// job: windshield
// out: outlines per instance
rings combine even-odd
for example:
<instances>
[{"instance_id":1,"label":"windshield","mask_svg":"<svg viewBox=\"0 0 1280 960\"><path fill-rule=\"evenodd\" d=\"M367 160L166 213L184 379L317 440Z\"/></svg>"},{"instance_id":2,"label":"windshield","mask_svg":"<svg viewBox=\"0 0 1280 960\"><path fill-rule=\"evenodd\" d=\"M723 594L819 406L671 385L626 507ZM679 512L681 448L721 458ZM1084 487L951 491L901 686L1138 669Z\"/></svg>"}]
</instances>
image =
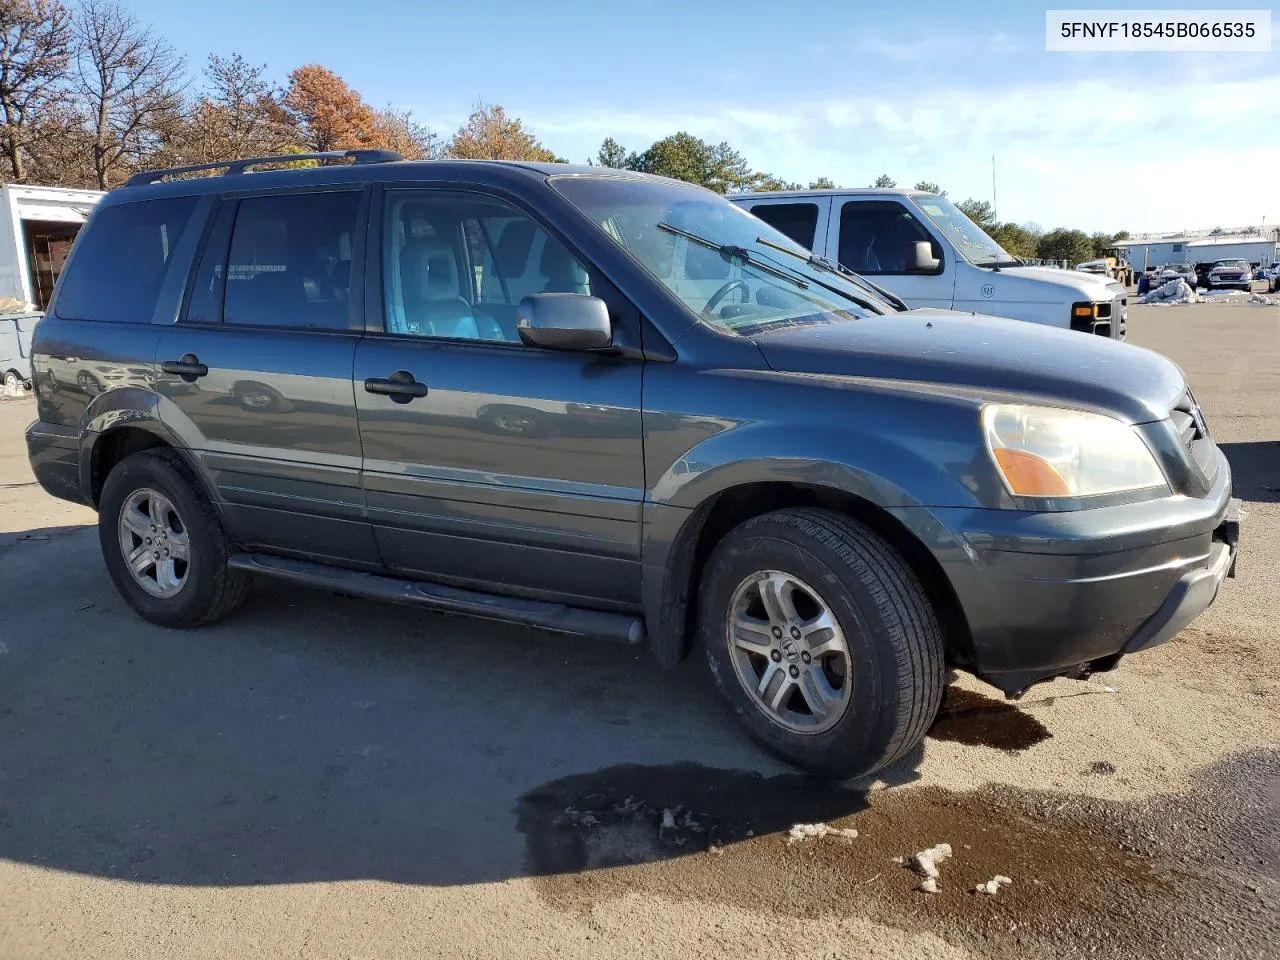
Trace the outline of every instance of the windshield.
<instances>
[{"instance_id":1,"label":"windshield","mask_svg":"<svg viewBox=\"0 0 1280 960\"><path fill-rule=\"evenodd\" d=\"M1215 265L1216 267L1223 268L1240 269L1246 267L1246 262L1243 260L1220 260Z\"/></svg>"},{"instance_id":2,"label":"windshield","mask_svg":"<svg viewBox=\"0 0 1280 960\"><path fill-rule=\"evenodd\" d=\"M1019 261L1001 247L953 203L948 198L936 195L916 195L911 198L915 203L942 232L948 236L959 251L970 262L978 266L1000 263L1018 263Z\"/></svg>"},{"instance_id":3,"label":"windshield","mask_svg":"<svg viewBox=\"0 0 1280 960\"><path fill-rule=\"evenodd\" d=\"M577 176L553 178L552 185L704 321L722 332L748 335L777 326L848 321L871 315L896 312L894 307L851 278L811 260L811 254L785 235L720 196L696 186L652 180Z\"/></svg>"}]
</instances>

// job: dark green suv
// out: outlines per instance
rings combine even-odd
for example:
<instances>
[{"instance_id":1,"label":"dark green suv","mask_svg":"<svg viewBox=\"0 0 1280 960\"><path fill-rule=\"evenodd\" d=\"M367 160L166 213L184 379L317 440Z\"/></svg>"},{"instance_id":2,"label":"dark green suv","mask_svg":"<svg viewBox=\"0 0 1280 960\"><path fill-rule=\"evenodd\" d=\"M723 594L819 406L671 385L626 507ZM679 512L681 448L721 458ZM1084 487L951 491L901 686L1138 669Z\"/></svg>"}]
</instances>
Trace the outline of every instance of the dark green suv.
<instances>
[{"instance_id":1,"label":"dark green suv","mask_svg":"<svg viewBox=\"0 0 1280 960\"><path fill-rule=\"evenodd\" d=\"M38 418L26 434L35 474L49 493L97 507L105 565L121 594L140 615L165 626L194 627L231 613L257 575L650 647L665 665L700 647L716 683L749 732L776 753L825 776L860 774L890 763L921 739L939 707L946 667L970 669L1013 696L1039 680L1112 667L1121 656L1166 640L1206 607L1233 566L1237 534L1229 471L1177 366L1142 349L1029 324L935 310L909 310L713 193L683 183L597 168L499 162L402 162L379 152L315 156L315 168L261 170L299 156L141 174L100 202L75 247L33 348Z\"/></svg>"}]
</instances>

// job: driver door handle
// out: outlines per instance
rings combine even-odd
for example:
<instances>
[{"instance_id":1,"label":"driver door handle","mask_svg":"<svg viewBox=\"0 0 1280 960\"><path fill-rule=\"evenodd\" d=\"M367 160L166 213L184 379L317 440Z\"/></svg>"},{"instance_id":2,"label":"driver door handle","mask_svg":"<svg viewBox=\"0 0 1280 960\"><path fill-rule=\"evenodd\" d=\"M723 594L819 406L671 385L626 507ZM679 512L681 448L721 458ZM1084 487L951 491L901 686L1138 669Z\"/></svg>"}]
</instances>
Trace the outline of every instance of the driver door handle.
<instances>
[{"instance_id":1,"label":"driver door handle","mask_svg":"<svg viewBox=\"0 0 1280 960\"><path fill-rule=\"evenodd\" d=\"M389 396L394 403L407 403L414 399L427 396L429 391L426 384L416 380L412 372L399 369L386 378L367 378L364 382L364 389L369 393Z\"/></svg>"}]
</instances>

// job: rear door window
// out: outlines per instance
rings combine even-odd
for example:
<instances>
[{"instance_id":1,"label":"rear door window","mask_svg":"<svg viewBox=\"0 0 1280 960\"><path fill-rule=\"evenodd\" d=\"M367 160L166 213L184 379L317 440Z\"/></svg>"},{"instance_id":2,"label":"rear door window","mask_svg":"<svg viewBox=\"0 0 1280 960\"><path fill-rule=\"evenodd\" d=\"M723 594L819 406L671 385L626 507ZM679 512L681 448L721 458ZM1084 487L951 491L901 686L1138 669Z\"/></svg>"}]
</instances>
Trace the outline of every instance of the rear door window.
<instances>
[{"instance_id":1,"label":"rear door window","mask_svg":"<svg viewBox=\"0 0 1280 960\"><path fill-rule=\"evenodd\" d=\"M54 307L56 316L66 319L129 323L150 323L171 258L198 202L196 197L180 197L110 205L99 210L76 241L69 268L63 276Z\"/></svg>"},{"instance_id":2,"label":"rear door window","mask_svg":"<svg viewBox=\"0 0 1280 960\"><path fill-rule=\"evenodd\" d=\"M819 212L817 203L794 203L782 204L762 203L751 207L750 212L806 248L813 249Z\"/></svg>"},{"instance_id":3,"label":"rear door window","mask_svg":"<svg viewBox=\"0 0 1280 960\"><path fill-rule=\"evenodd\" d=\"M324 192L251 197L240 200L232 233L226 272L223 317L228 324L319 329L350 329L352 321L350 300L353 251L361 194L352 190Z\"/></svg>"}]
</instances>

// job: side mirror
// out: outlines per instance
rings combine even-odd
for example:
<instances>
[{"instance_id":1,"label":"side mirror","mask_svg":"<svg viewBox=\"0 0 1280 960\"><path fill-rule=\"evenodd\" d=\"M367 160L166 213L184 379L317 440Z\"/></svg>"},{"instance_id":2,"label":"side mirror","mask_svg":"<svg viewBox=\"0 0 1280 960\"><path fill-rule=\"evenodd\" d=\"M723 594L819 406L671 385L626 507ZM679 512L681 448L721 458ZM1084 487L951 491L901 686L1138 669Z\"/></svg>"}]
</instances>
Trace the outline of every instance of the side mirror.
<instances>
[{"instance_id":1,"label":"side mirror","mask_svg":"<svg viewBox=\"0 0 1280 960\"><path fill-rule=\"evenodd\" d=\"M526 345L562 351L589 351L606 349L612 346L612 328L606 304L599 298L583 294L565 293L541 293L522 298L516 313L516 327L521 339Z\"/></svg>"},{"instance_id":2,"label":"side mirror","mask_svg":"<svg viewBox=\"0 0 1280 960\"><path fill-rule=\"evenodd\" d=\"M909 272L914 273L929 274L938 272L940 260L932 255L932 245L929 241L915 241L913 246L912 255L909 262Z\"/></svg>"}]
</instances>

